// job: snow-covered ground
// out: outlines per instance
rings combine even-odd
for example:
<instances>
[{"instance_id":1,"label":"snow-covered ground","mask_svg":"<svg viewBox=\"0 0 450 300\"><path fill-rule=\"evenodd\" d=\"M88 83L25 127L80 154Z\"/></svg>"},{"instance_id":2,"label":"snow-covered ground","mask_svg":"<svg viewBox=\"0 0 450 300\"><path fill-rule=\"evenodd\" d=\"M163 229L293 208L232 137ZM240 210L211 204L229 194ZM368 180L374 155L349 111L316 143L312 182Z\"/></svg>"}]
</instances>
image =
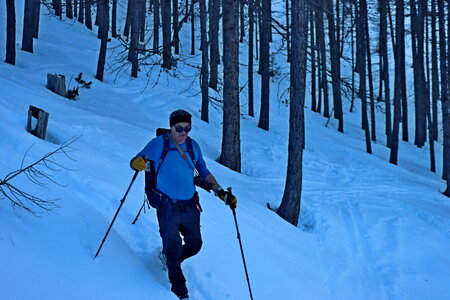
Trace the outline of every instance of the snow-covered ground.
<instances>
[{"instance_id":1,"label":"snow-covered ground","mask_svg":"<svg viewBox=\"0 0 450 300\"><path fill-rule=\"evenodd\" d=\"M148 80L142 72L136 80L129 80L129 68L119 77L107 72L105 83L94 80L99 44L95 32L90 32L81 24L49 18L42 10L40 35L33 54L17 50L17 66L5 64L5 3L0 1L0 88L0 178L19 168L25 153L25 166L56 149L66 140L79 136L70 155L73 160L60 155L56 160L66 168L54 173L56 182L67 186L59 186L49 182L46 189L35 185L22 175L10 183L44 199L60 198L54 213L36 217L18 208L13 209L5 198L0 204L0 299L177 299L170 291L167 275L159 268L157 256L161 244L154 210L146 211L135 225L131 224L143 201L143 174L136 180L99 256L93 257L133 175L128 161L153 137L156 127L167 127L170 112L181 107L194 115L191 136L199 142L209 168L224 187L231 186L239 200L237 213L254 299L450 299L450 200L439 193L446 187L439 175L428 172L428 148L418 149L411 144L400 143L399 167L388 163L389 152L381 141L373 145L373 155L366 154L359 112L345 113L345 134L338 133L333 119L325 128L326 119L306 109L306 147L303 164L304 176L300 225L295 228L266 207L267 202L276 207L280 203L283 192L287 158L288 108L278 104L274 92L271 114L271 130L266 132L256 128L257 118L241 117L242 175L231 171L216 162L221 150L221 111L211 106L210 124L200 121L200 97L197 83L190 87L193 70L181 63L178 78L172 78L163 72L157 85L153 88L158 71ZM200 253L183 264L191 297L195 300L249 299L248 291L232 214L229 208L211 194L200 190L203 209L202 230L204 245ZM90 90L81 89L79 100L71 101L50 92L45 86L47 73L65 74L67 80L83 71L83 78L94 81ZM29 104L50 112L47 141L39 140L25 131ZM17 3L17 48L20 49L23 3ZM379 114L378 130L381 139L383 117ZM246 112L246 97L242 94L242 113ZM118 46L114 40L109 47Z\"/></svg>"}]
</instances>

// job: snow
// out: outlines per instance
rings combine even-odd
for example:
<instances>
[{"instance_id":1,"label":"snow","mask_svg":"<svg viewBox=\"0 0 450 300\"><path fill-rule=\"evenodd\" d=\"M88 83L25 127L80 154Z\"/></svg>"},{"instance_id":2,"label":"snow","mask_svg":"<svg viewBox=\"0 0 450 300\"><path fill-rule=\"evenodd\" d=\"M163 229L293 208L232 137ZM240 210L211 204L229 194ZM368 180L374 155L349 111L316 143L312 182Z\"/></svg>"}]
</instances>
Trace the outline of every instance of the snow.
<instances>
[{"instance_id":1,"label":"snow","mask_svg":"<svg viewBox=\"0 0 450 300\"><path fill-rule=\"evenodd\" d=\"M446 185L440 178L441 145L437 145L438 174L428 172L428 146L421 149L401 142L398 167L388 163L389 152L383 141L383 115L378 115L379 142L373 144L373 155L367 154L358 111L351 113L345 108L345 134L338 133L333 118L325 128L327 120L306 108L306 146L303 163L304 176L300 225L296 228L265 207L267 202L276 208L280 203L285 183L289 109L276 100L277 83L273 82L270 132L257 129L257 118L241 117L242 174L234 172L216 162L221 150L221 111L210 105L210 123L201 122L199 109L201 100L197 81L191 86L195 71L182 61L174 78L163 72L157 84L158 71L153 70L150 80L143 75L150 68L143 68L138 79L129 80L129 65L117 74L107 70L104 84L94 79L99 45L96 35L77 22L53 19L42 9L40 38L35 41L35 54L20 51L23 4L17 2L17 67L0 62L0 178L19 168L25 153L25 165L35 161L73 137L80 137L73 145L72 160L60 155L56 160L66 168L55 173L55 179L61 186L49 182L46 187L35 186L24 176L17 176L11 183L37 196L47 199L61 198L54 212L36 217L19 208L12 208L7 198L0 201L0 299L174 299L165 272L158 267L158 255L161 245L154 209L142 214L135 225L131 224L143 201L143 174L138 175L98 258L93 257L133 176L128 161L153 137L156 127L167 127L170 112L181 107L194 115L191 136L199 142L209 168L224 187L231 186L238 199L237 216L254 299L448 299L450 292L450 201L441 194ZM195 300L250 299L232 214L228 207L211 194L200 190L203 212L201 221L204 244L200 254L182 263L191 297ZM93 81L91 89L81 89L79 100L71 102L45 89L46 73L64 74L68 80L82 71L84 80ZM39 107L50 113L47 140L39 140L25 131L29 104ZM110 65L120 53L117 41L111 41L108 52ZM0 27L5 28L5 2L0 2ZM245 92L241 97L242 113L247 112ZM5 45L5 29L0 32L0 44ZM199 62L199 57L192 57L188 63ZM0 55L4 59L6 49L1 46ZM259 82L256 83L256 100L259 93ZM240 80L245 81L245 71Z\"/></svg>"}]
</instances>

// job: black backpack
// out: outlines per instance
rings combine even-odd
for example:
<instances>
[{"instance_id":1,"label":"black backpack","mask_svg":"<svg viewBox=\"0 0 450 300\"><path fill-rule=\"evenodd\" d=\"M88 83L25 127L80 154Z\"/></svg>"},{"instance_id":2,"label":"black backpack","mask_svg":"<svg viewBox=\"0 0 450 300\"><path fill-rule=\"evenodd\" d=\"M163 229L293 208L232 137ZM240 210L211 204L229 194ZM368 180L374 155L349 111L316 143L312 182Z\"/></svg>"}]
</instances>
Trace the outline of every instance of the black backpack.
<instances>
[{"instance_id":1,"label":"black backpack","mask_svg":"<svg viewBox=\"0 0 450 300\"><path fill-rule=\"evenodd\" d=\"M157 182L157 175L161 166L165 159L169 151L178 149L174 148L170 148L170 140L169 136L170 132L170 129L158 128L156 132L156 136L163 136L163 149L159 160L158 169L155 170L154 162L150 160L150 170L145 170L145 192L149 203L152 207L157 208L167 204L169 197L163 193L157 190L156 186ZM200 178L197 171L195 170L196 160L191 138L187 136L186 143L187 151L194 165L194 170L193 170L196 175L194 178L194 184L208 191L209 192L212 188L212 183L207 182Z\"/></svg>"}]
</instances>

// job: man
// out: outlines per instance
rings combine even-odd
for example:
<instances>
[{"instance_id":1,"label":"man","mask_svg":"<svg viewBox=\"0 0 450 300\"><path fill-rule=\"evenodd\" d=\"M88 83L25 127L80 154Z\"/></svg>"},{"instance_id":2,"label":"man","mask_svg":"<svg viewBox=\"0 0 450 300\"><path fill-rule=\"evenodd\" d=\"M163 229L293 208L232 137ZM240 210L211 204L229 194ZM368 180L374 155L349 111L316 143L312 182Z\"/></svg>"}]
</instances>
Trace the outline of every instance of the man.
<instances>
[{"instance_id":1,"label":"man","mask_svg":"<svg viewBox=\"0 0 450 300\"><path fill-rule=\"evenodd\" d=\"M196 142L188 137L192 123L190 114L183 110L177 110L171 113L169 122L171 131L153 139L131 160L130 164L133 169L139 171L145 170L149 171L149 164L152 176L146 184L146 194L152 206L156 207L160 234L163 246L163 253L166 257L169 279L172 285L171 290L181 299L188 299L188 293L185 279L180 264L186 259L198 253L202 245L200 229L200 216L201 208L199 202L198 194L195 189L194 182L200 182L200 186L208 190L212 189L218 197L234 209L237 203L236 198L230 193L222 189L215 178L207 168L199 146Z\"/></svg>"}]
</instances>

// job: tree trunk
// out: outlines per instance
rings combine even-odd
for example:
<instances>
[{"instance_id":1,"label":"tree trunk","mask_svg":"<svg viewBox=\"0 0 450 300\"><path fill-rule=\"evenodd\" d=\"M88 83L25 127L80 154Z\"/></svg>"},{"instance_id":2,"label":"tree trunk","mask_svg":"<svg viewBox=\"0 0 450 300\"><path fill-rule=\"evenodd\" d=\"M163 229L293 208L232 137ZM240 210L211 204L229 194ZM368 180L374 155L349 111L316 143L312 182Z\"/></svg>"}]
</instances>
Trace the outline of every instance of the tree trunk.
<instances>
[{"instance_id":1,"label":"tree trunk","mask_svg":"<svg viewBox=\"0 0 450 300\"><path fill-rule=\"evenodd\" d=\"M323 11L316 12L317 44L320 52L320 72L321 76L320 81L320 87L322 90L323 95L324 115L326 118L330 118L329 101L328 90L327 69L326 48L325 43L324 32Z\"/></svg>"},{"instance_id":2,"label":"tree trunk","mask_svg":"<svg viewBox=\"0 0 450 300\"><path fill-rule=\"evenodd\" d=\"M148 0L142 0L141 2L140 0L139 17L139 29L140 35L139 39L141 43L144 43L145 41L145 28L146 10L146 1Z\"/></svg>"},{"instance_id":3,"label":"tree trunk","mask_svg":"<svg viewBox=\"0 0 450 300\"><path fill-rule=\"evenodd\" d=\"M366 93L366 75L365 77L366 69L365 44L364 40L365 32L365 21L367 9L367 5L365 0L361 0L359 3L360 7L356 6L357 8L357 27L356 31L357 35L357 60L358 64L359 80L359 98L361 99L362 109L362 122L363 128L365 132L366 146L366 152L372 154L370 132L368 124L367 106Z\"/></svg>"},{"instance_id":4,"label":"tree trunk","mask_svg":"<svg viewBox=\"0 0 450 300\"><path fill-rule=\"evenodd\" d=\"M171 0L161 0L162 25L163 37L163 62L162 67L167 69L171 69L172 62L171 45Z\"/></svg>"},{"instance_id":5,"label":"tree trunk","mask_svg":"<svg viewBox=\"0 0 450 300\"><path fill-rule=\"evenodd\" d=\"M306 66L306 42L305 40L307 24L305 10L305 1L292 1L292 38L291 45L290 84L290 92L291 100L290 104L288 160L287 173L284 192L281 204L277 211L280 216L295 226L297 226L300 213L302 182L302 162L305 136L304 135L304 108L305 88Z\"/></svg>"},{"instance_id":6,"label":"tree trunk","mask_svg":"<svg viewBox=\"0 0 450 300\"><path fill-rule=\"evenodd\" d=\"M91 10L92 0L85 0L85 24L88 29L92 30L92 17L91 13L92 9Z\"/></svg>"},{"instance_id":7,"label":"tree trunk","mask_svg":"<svg viewBox=\"0 0 450 300\"><path fill-rule=\"evenodd\" d=\"M132 0L132 8L131 21L130 19L131 25L131 38L129 54L129 60L132 64L131 77L138 78L138 49L140 30L140 15L139 11L141 7L141 2L146 0Z\"/></svg>"},{"instance_id":8,"label":"tree trunk","mask_svg":"<svg viewBox=\"0 0 450 300\"><path fill-rule=\"evenodd\" d=\"M55 11L55 16L60 17L61 19L62 15L62 5L61 0L53 0L53 7Z\"/></svg>"},{"instance_id":9,"label":"tree trunk","mask_svg":"<svg viewBox=\"0 0 450 300\"><path fill-rule=\"evenodd\" d=\"M438 65L437 44L436 21L437 23L436 14L436 0L432 0L431 7L431 48L432 70L431 72L432 82L431 86L432 90L432 120L433 134L433 138L436 142L438 139L438 100L440 96L439 85L439 72Z\"/></svg>"},{"instance_id":10,"label":"tree trunk","mask_svg":"<svg viewBox=\"0 0 450 300\"><path fill-rule=\"evenodd\" d=\"M333 0L327 0L329 14L327 14L329 32L330 50L331 70L332 80L332 84L334 108L334 114L335 118L339 120L338 125L338 131L344 133L344 124L342 104L341 93L341 87L340 83L341 79L340 70L340 65L339 48L338 44L336 40L336 35L334 14L333 7Z\"/></svg>"},{"instance_id":11,"label":"tree trunk","mask_svg":"<svg viewBox=\"0 0 450 300\"><path fill-rule=\"evenodd\" d=\"M380 13L380 49L381 69L380 67L381 75L381 79L384 84L384 92L385 112L386 116L385 119L385 123L386 145L390 148L391 135L392 131L392 124L390 92L389 65L387 42L387 0L379 0L378 4Z\"/></svg>"},{"instance_id":12,"label":"tree trunk","mask_svg":"<svg viewBox=\"0 0 450 300\"><path fill-rule=\"evenodd\" d=\"M84 10L85 0L80 0L79 3L79 9L78 18L78 22L83 24L84 22Z\"/></svg>"},{"instance_id":13,"label":"tree trunk","mask_svg":"<svg viewBox=\"0 0 450 300\"><path fill-rule=\"evenodd\" d=\"M34 26L33 28L34 22L33 23L34 18L33 14L34 10L33 7L36 1L32 0L25 0L24 13L24 23L23 27L22 44L22 50L28 52L33 53L33 40Z\"/></svg>"},{"instance_id":14,"label":"tree trunk","mask_svg":"<svg viewBox=\"0 0 450 300\"><path fill-rule=\"evenodd\" d=\"M209 0L209 34L210 56L210 75L209 86L213 89L217 91L218 79L218 66L220 58L219 49L219 40L218 36L219 32L219 26L220 4L220 0ZM248 0L252 2L255 0Z\"/></svg>"},{"instance_id":15,"label":"tree trunk","mask_svg":"<svg viewBox=\"0 0 450 300\"><path fill-rule=\"evenodd\" d=\"M394 113L393 128L391 140L390 163L397 165L398 163L399 132L401 107L401 93L402 95L401 78L402 68L401 63L402 59L402 55L404 55L404 37L401 31L405 30L404 29L403 21L404 17L404 0L396 0L396 24L395 31L396 41L394 51L395 66L394 93Z\"/></svg>"},{"instance_id":16,"label":"tree trunk","mask_svg":"<svg viewBox=\"0 0 450 300\"><path fill-rule=\"evenodd\" d=\"M109 16L109 0L99 0L98 4L99 12L99 37L101 40L98 62L97 67L96 77L99 81L103 81L104 71L105 64L106 60L107 42L108 38Z\"/></svg>"},{"instance_id":17,"label":"tree trunk","mask_svg":"<svg viewBox=\"0 0 450 300\"><path fill-rule=\"evenodd\" d=\"M291 40L290 33L291 24L290 23L290 15L289 0L285 0L286 21L286 39L287 57L287 62L290 62L290 54L291 56L290 50L291 46L290 45Z\"/></svg>"},{"instance_id":18,"label":"tree trunk","mask_svg":"<svg viewBox=\"0 0 450 300\"><path fill-rule=\"evenodd\" d=\"M160 0L153 0L154 10L153 8L154 13L153 20L153 52L155 53L159 53L159 38L160 18Z\"/></svg>"},{"instance_id":19,"label":"tree trunk","mask_svg":"<svg viewBox=\"0 0 450 300\"><path fill-rule=\"evenodd\" d=\"M195 5L195 1L193 0L191 0L191 53L189 54L194 55L195 55L195 15L194 11ZM164 1L166 0L161 0Z\"/></svg>"},{"instance_id":20,"label":"tree trunk","mask_svg":"<svg viewBox=\"0 0 450 300\"><path fill-rule=\"evenodd\" d=\"M66 0L66 17L70 19L73 19L72 1L73 0Z\"/></svg>"},{"instance_id":21,"label":"tree trunk","mask_svg":"<svg viewBox=\"0 0 450 300\"><path fill-rule=\"evenodd\" d=\"M255 24L254 15L254 0L249 0L248 9L249 18L248 51L248 112L249 116L254 117L254 82L253 77L254 69L253 71L254 63L254 59L253 61L254 55L254 22Z\"/></svg>"},{"instance_id":22,"label":"tree trunk","mask_svg":"<svg viewBox=\"0 0 450 300\"><path fill-rule=\"evenodd\" d=\"M245 0L240 0L239 3L239 8L240 28L240 43L242 43L244 42L245 32L245 19L244 15L245 7Z\"/></svg>"},{"instance_id":23,"label":"tree trunk","mask_svg":"<svg viewBox=\"0 0 450 300\"><path fill-rule=\"evenodd\" d=\"M78 0L74 0L73 3L73 8L74 18L77 19L78 17Z\"/></svg>"},{"instance_id":24,"label":"tree trunk","mask_svg":"<svg viewBox=\"0 0 450 300\"><path fill-rule=\"evenodd\" d=\"M317 107L316 88L316 56L315 33L315 29L314 31L315 25L314 14L313 10L310 10L309 17L310 25L310 29L311 45L310 55L311 65L311 110L314 112L318 111L317 110L316 105Z\"/></svg>"},{"instance_id":25,"label":"tree trunk","mask_svg":"<svg viewBox=\"0 0 450 300\"><path fill-rule=\"evenodd\" d=\"M446 196L450 197L450 176L448 176L450 169L450 122L449 120L450 116L449 112L448 93L447 52L447 40L445 30L445 26L446 16L444 8L444 1L438 1L439 17L439 38L441 82L441 99L443 126L443 179L446 180L447 187L444 193Z\"/></svg>"},{"instance_id":26,"label":"tree trunk","mask_svg":"<svg viewBox=\"0 0 450 300\"><path fill-rule=\"evenodd\" d=\"M208 106L209 102L208 87L208 67L209 63L208 58L208 52L207 29L207 21L206 0L199 0L200 10L200 21L202 52L202 61L200 79L200 84L202 95L201 116L201 120L205 122L209 122L209 113Z\"/></svg>"},{"instance_id":27,"label":"tree trunk","mask_svg":"<svg viewBox=\"0 0 450 300\"><path fill-rule=\"evenodd\" d=\"M239 172L241 171L240 138L240 121L239 98L239 55L238 50L239 46L238 33L238 12L237 1L233 0L222 0L223 8L223 52L224 74L224 85L223 89L224 105L223 109L224 113L223 118L222 149L220 159L220 163L233 170Z\"/></svg>"},{"instance_id":28,"label":"tree trunk","mask_svg":"<svg viewBox=\"0 0 450 300\"><path fill-rule=\"evenodd\" d=\"M262 0L262 20L260 34L260 38L261 42L260 47L260 55L261 63L260 61L261 71L261 105L260 116L259 120L258 127L264 130L269 130L269 118L270 96L270 76L269 72L270 54L269 44L270 18L270 4L269 0Z\"/></svg>"},{"instance_id":29,"label":"tree trunk","mask_svg":"<svg viewBox=\"0 0 450 300\"><path fill-rule=\"evenodd\" d=\"M111 19L112 17L111 23L111 27L112 37L115 38L117 37L117 1L119 0L113 0L112 3L112 8Z\"/></svg>"},{"instance_id":30,"label":"tree trunk","mask_svg":"<svg viewBox=\"0 0 450 300\"><path fill-rule=\"evenodd\" d=\"M372 141L376 141L376 130L375 103L373 83L372 66L370 38L369 29L369 25L368 18L366 18L365 23L366 46L367 56L368 79L369 87L370 103L371 113L370 117L371 123L370 121L371 127L371 137Z\"/></svg>"},{"instance_id":31,"label":"tree trunk","mask_svg":"<svg viewBox=\"0 0 450 300\"><path fill-rule=\"evenodd\" d=\"M178 0L173 0L172 7L172 15L173 19L172 23L173 29L173 39L172 44L174 47L174 52L175 54L179 54L179 23L178 18L179 20L178 4Z\"/></svg>"},{"instance_id":32,"label":"tree trunk","mask_svg":"<svg viewBox=\"0 0 450 300\"><path fill-rule=\"evenodd\" d=\"M15 65L16 55L15 40L16 42L16 23L15 4L15 0L7 0L6 2L7 18L6 23L7 21L6 32L7 30L6 45L6 57L5 62L10 64Z\"/></svg>"}]
</instances>

